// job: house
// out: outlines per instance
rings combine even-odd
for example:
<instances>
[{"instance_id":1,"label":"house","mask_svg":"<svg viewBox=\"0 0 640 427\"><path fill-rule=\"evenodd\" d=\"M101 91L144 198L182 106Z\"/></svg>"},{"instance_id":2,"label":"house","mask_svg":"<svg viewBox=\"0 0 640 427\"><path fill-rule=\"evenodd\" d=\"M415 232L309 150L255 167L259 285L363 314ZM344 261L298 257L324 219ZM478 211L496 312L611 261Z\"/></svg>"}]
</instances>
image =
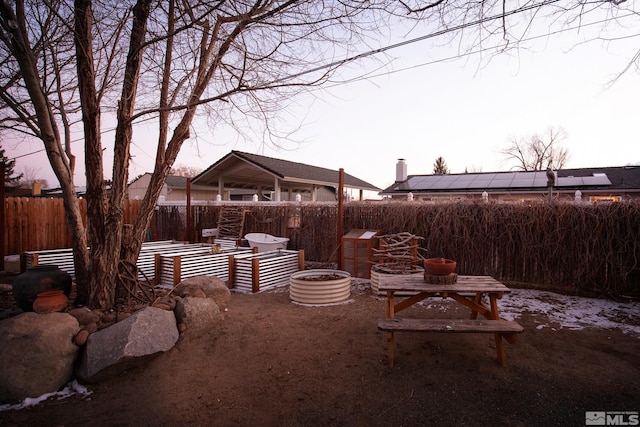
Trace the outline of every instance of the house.
<instances>
[{"instance_id":1,"label":"house","mask_svg":"<svg viewBox=\"0 0 640 427\"><path fill-rule=\"evenodd\" d=\"M214 189L215 194L221 194L223 200L231 200L240 197L236 194L239 190L245 192L249 191L260 200L285 201L294 201L299 193L301 200L314 201L335 201L337 197L337 189L339 185L339 171L238 151L232 151L192 179L193 185L204 186ZM363 199L363 191L369 191L379 192L380 189L362 180L348 174L344 173L343 188L359 190L360 199Z\"/></svg>"},{"instance_id":2,"label":"house","mask_svg":"<svg viewBox=\"0 0 640 427\"><path fill-rule=\"evenodd\" d=\"M406 162L400 158L396 166L396 182L378 194L393 199L407 199L432 201L481 198L485 196L492 200L508 202L541 201L549 196L547 171L473 173L436 175L408 175ZM608 201L614 202L640 198L640 166L634 166L569 169L554 171L555 184L552 188L552 195L557 200L580 200L594 202Z\"/></svg>"},{"instance_id":3,"label":"house","mask_svg":"<svg viewBox=\"0 0 640 427\"><path fill-rule=\"evenodd\" d=\"M187 177L169 175L166 179L160 194L160 199L166 201L186 201L187 197ZM132 181L128 186L128 198L132 200L140 200L144 198L148 186L151 178L151 173L145 173ZM211 191L212 188L191 184L190 187L191 200L208 200L215 201L217 193Z\"/></svg>"}]
</instances>

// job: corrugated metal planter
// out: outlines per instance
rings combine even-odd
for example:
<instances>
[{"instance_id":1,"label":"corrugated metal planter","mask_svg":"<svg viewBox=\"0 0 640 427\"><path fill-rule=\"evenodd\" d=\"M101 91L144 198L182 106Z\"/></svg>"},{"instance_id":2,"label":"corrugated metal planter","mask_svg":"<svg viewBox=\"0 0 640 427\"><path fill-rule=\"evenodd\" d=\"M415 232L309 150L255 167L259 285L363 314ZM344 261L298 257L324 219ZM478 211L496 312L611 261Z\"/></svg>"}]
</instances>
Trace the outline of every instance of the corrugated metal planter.
<instances>
[{"instance_id":1,"label":"corrugated metal planter","mask_svg":"<svg viewBox=\"0 0 640 427\"><path fill-rule=\"evenodd\" d=\"M229 268L230 262L228 258L242 254L250 254L253 252L248 248L240 249L236 250L223 250L218 253L189 253L183 254L179 253L159 254L156 258L156 269L159 280L156 282L159 286L171 288L187 278L197 276L215 276L226 282L230 281L230 275Z\"/></svg>"},{"instance_id":2,"label":"corrugated metal planter","mask_svg":"<svg viewBox=\"0 0 640 427\"><path fill-rule=\"evenodd\" d=\"M280 250L272 251L237 255L230 258L231 267L229 272L233 271L233 278L231 279L232 289L238 292L251 292L255 293L279 287L284 287L289 283L289 279L292 274L300 270L304 265L304 251Z\"/></svg>"},{"instance_id":3,"label":"corrugated metal planter","mask_svg":"<svg viewBox=\"0 0 640 427\"><path fill-rule=\"evenodd\" d=\"M142 280L146 279L155 280L155 261L156 255L160 254L167 255L171 253L183 253L188 250L194 253L208 253L214 245L200 243L196 244L192 244L167 240L163 241L143 242L139 256L136 262L139 272L138 278ZM25 252L25 257L26 267L44 264L48 264L57 265L59 269L66 272L75 278L75 270L73 256L73 252L71 248L36 251L29 251Z\"/></svg>"},{"instance_id":4,"label":"corrugated metal planter","mask_svg":"<svg viewBox=\"0 0 640 427\"><path fill-rule=\"evenodd\" d=\"M290 282L290 298L292 301L304 304L326 304L342 302L346 300L350 297L350 291L351 277L350 273L341 270L323 269L313 269L298 272L291 275Z\"/></svg>"}]
</instances>

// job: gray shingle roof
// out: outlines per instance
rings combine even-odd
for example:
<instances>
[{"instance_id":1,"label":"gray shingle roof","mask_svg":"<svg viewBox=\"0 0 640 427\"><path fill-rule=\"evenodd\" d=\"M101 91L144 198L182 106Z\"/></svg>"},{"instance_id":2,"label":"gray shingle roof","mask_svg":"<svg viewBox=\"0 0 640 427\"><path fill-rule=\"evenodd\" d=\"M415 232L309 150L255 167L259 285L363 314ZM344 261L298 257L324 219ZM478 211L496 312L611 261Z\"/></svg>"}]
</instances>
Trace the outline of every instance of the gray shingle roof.
<instances>
[{"instance_id":1,"label":"gray shingle roof","mask_svg":"<svg viewBox=\"0 0 640 427\"><path fill-rule=\"evenodd\" d=\"M395 183L381 192L382 195L401 194L411 192L415 193L462 192L503 191L522 191L543 189L547 187L546 171L531 171L529 172L501 172L434 175L409 175L407 180ZM624 167L614 167L567 169L557 171L557 181L555 187L564 190L606 189L615 190L640 190L640 166L626 166Z\"/></svg>"},{"instance_id":2,"label":"gray shingle roof","mask_svg":"<svg viewBox=\"0 0 640 427\"><path fill-rule=\"evenodd\" d=\"M237 151L234 150L201 173L193 178L195 183L201 182L207 184L212 184L207 180L207 176L212 176L215 170L232 158L237 158L285 181L316 182L320 185L338 186L339 176L339 171L260 155ZM379 191L380 189L371 184L364 181L345 172L344 177L344 185L347 187L375 191Z\"/></svg>"}]
</instances>

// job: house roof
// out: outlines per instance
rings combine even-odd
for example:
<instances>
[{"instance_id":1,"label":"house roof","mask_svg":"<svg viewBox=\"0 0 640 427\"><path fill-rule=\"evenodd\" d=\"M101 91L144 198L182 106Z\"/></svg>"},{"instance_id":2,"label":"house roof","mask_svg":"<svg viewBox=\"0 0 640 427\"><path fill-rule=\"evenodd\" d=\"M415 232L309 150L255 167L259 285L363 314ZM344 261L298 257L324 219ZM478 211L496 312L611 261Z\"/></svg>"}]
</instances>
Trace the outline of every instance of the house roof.
<instances>
[{"instance_id":1,"label":"house roof","mask_svg":"<svg viewBox=\"0 0 640 427\"><path fill-rule=\"evenodd\" d=\"M474 193L486 191L491 192L510 192L539 191L547 188L547 180L546 171L531 171L529 172L500 172L435 175L409 175L405 181L399 181L382 191L380 195L406 194L410 192L415 193ZM627 166L621 167L586 168L576 169L565 169L556 171L557 179L554 189L570 191L609 190L631 192L640 191L640 166Z\"/></svg>"},{"instance_id":2,"label":"house roof","mask_svg":"<svg viewBox=\"0 0 640 427\"><path fill-rule=\"evenodd\" d=\"M226 188L262 188L266 189L274 187L274 178L282 181L284 186L295 188L307 188L313 185L339 187L339 171L324 168L275 158L237 151L232 151L192 179L193 184L208 185L218 185L218 179L222 179ZM351 175L344 173L344 186L350 188L373 191L380 191L377 187Z\"/></svg>"},{"instance_id":3,"label":"house roof","mask_svg":"<svg viewBox=\"0 0 640 427\"><path fill-rule=\"evenodd\" d=\"M187 177L174 175L168 175L165 180L167 187L171 189L177 189L186 190L187 181ZM130 185L136 182L144 177L150 179L151 173L147 172L137 177L132 181L128 184ZM193 190L209 190L210 188L206 186L197 186L192 183L190 187L192 191Z\"/></svg>"},{"instance_id":4,"label":"house roof","mask_svg":"<svg viewBox=\"0 0 640 427\"><path fill-rule=\"evenodd\" d=\"M165 182L168 187L174 189L186 189L187 181L187 177L170 175L166 177ZM208 190L211 189L207 186L200 185L196 185L192 182L190 186L190 190Z\"/></svg>"}]
</instances>

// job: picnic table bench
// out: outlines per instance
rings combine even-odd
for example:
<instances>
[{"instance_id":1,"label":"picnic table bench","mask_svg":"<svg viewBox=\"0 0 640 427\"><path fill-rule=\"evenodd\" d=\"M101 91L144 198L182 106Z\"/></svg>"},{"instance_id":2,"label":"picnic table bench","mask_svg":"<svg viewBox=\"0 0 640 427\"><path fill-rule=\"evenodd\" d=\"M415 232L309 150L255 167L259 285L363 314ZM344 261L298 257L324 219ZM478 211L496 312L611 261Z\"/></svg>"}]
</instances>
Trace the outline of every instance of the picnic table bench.
<instances>
[{"instance_id":1,"label":"picnic table bench","mask_svg":"<svg viewBox=\"0 0 640 427\"><path fill-rule=\"evenodd\" d=\"M385 318L378 321L378 329L387 333L389 366L394 366L394 332L472 333L493 333L495 337L497 357L500 364L506 367L506 356L503 341L503 337L507 342L514 343L517 334L523 332L523 327L516 322L500 319L497 300L510 291L510 289L490 276L459 276L455 284L427 284L422 277L402 275L380 277L379 290L386 292L385 305ZM429 297L451 298L471 310L470 319L426 319L396 318L395 314ZM411 293L411 296L402 299L396 303L395 292ZM485 296L489 298L489 305L484 304ZM485 318L478 319L478 313Z\"/></svg>"}]
</instances>

